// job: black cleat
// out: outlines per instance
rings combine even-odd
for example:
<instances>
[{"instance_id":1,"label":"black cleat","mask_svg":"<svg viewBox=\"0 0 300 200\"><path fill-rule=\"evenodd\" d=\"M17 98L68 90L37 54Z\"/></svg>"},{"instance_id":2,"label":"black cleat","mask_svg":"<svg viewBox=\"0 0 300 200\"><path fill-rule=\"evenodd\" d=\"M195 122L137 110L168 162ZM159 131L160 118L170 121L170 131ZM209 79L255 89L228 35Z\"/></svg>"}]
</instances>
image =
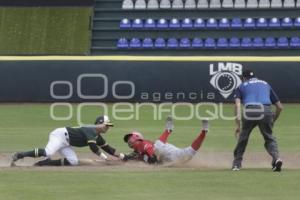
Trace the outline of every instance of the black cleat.
<instances>
[{"instance_id":1,"label":"black cleat","mask_svg":"<svg viewBox=\"0 0 300 200\"><path fill-rule=\"evenodd\" d=\"M283 163L281 159L277 159L273 164L273 166L272 170L275 172L280 172L281 170L281 168Z\"/></svg>"}]
</instances>

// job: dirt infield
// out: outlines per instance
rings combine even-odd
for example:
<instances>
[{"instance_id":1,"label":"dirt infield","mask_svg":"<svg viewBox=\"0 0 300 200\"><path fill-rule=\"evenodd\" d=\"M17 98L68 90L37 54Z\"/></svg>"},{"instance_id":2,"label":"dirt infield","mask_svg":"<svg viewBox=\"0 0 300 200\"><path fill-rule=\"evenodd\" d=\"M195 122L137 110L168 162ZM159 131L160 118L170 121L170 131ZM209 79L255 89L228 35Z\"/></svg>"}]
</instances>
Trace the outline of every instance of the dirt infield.
<instances>
[{"instance_id":1,"label":"dirt infield","mask_svg":"<svg viewBox=\"0 0 300 200\"><path fill-rule=\"evenodd\" d=\"M199 152L192 160L187 163L183 164L179 164L153 165L149 165L142 162L124 162L116 161L106 162L98 160L95 156L89 153L85 154L78 154L79 158L89 162L79 166L71 167L34 167L33 163L41 159L37 159L29 158L23 159L17 162L15 167L10 167L11 157L12 154L6 153L0 154L0 170L11 170L9 169L30 170L32 169L37 170L44 170L48 171L55 170L72 170L89 171L106 170L108 171L113 170L136 171L143 171L176 169L194 170L195 169L230 169L232 160L232 153L228 152ZM244 158L243 167L246 168L270 168L271 158L266 153L262 152L263 153L246 153ZM281 156L284 162L283 169L300 169L300 153L282 153Z\"/></svg>"}]
</instances>

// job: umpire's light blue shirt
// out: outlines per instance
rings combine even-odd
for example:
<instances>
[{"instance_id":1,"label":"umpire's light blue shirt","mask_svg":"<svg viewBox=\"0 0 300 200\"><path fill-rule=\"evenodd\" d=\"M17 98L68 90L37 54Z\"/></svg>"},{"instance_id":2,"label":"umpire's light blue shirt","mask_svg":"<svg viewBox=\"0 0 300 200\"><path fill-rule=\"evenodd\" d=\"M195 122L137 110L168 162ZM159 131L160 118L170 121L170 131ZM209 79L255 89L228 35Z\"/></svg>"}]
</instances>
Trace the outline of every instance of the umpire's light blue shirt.
<instances>
[{"instance_id":1,"label":"umpire's light blue shirt","mask_svg":"<svg viewBox=\"0 0 300 200\"><path fill-rule=\"evenodd\" d=\"M237 98L241 99L242 104L245 105L258 104L269 105L274 104L279 101L279 99L275 92L274 92L272 88L266 81L260 80L256 78L252 78L244 82L236 89L234 97Z\"/></svg>"}]
</instances>

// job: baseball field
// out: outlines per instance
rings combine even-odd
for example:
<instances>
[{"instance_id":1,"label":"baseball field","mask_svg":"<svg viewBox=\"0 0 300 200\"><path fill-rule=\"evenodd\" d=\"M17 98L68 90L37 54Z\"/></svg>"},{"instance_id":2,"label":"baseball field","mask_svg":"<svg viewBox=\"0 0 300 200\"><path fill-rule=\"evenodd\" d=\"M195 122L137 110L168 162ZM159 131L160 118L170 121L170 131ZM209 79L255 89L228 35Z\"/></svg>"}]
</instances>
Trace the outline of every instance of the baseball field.
<instances>
[{"instance_id":1,"label":"baseball field","mask_svg":"<svg viewBox=\"0 0 300 200\"><path fill-rule=\"evenodd\" d=\"M108 164L99 161L90 166L64 167L32 167L33 162L39 160L28 158L18 161L16 167L9 167L11 153L18 151L31 150L36 147L44 147L47 142L49 132L58 127L71 126L77 126L78 116L78 104L72 104L72 112L69 120L53 120L50 115L50 104L0 104L0 200L14 200L19 199L26 200L41 199L45 200L62 199L68 200L95 199L155 199L174 200L178 199L229 200L256 200L260 199L269 200L294 200L299 199L300 171L300 127L299 122L300 104L284 104L284 110L274 129L275 134L278 140L281 156L284 162L282 173L273 173L270 167L271 159L264 150L262 137L257 129L252 133L245 156L242 170L238 172L231 171L232 151L235 145L236 140L234 136L234 121L218 119L210 121L210 130L202 146L196 156L188 164L177 166L152 166L135 162ZM164 120L168 113L164 112L161 120L155 120L151 108L144 107L139 113L139 119L118 120L111 117L115 125L104 137L108 143L124 153L131 151L122 140L124 134L132 130L137 130L143 133L145 137L154 140L160 135L164 128ZM181 147L189 146L198 133L201 127L201 122L196 116L189 120L175 120L175 130L169 138L169 142ZM80 111L81 118L84 123L93 123L96 116L101 115L101 110L92 106ZM80 158L97 159L87 147L75 149ZM59 107L54 111L55 116L67 116L71 108ZM233 110L233 105L229 104L224 106L223 115L232 116ZM177 116L188 116L187 110L183 107L175 111ZM119 113L118 117L129 117L128 113ZM109 105L109 116L113 105ZM205 111L201 111L205 116Z\"/></svg>"}]
</instances>

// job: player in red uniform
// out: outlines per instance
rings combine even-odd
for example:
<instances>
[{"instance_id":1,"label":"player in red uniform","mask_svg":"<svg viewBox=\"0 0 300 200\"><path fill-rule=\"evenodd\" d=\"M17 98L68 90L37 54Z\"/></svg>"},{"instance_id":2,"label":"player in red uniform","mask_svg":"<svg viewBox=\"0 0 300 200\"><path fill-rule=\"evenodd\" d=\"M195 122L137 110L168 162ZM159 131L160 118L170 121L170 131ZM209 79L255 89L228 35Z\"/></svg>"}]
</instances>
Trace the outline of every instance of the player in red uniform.
<instances>
[{"instance_id":1,"label":"player in red uniform","mask_svg":"<svg viewBox=\"0 0 300 200\"><path fill-rule=\"evenodd\" d=\"M124 140L128 145L128 146L134 150L131 154L125 155L124 160L142 160L150 164L155 163L173 162L174 163L185 162L189 160L194 156L204 140L206 135L208 131L208 120L202 120L203 125L203 129L200 133L192 143L191 146L184 148L179 148L167 142L168 137L172 132L174 128L172 118L168 117L166 124L166 129L160 137L159 139L154 142L144 139L142 134L135 131L128 134L124 136Z\"/></svg>"}]
</instances>

